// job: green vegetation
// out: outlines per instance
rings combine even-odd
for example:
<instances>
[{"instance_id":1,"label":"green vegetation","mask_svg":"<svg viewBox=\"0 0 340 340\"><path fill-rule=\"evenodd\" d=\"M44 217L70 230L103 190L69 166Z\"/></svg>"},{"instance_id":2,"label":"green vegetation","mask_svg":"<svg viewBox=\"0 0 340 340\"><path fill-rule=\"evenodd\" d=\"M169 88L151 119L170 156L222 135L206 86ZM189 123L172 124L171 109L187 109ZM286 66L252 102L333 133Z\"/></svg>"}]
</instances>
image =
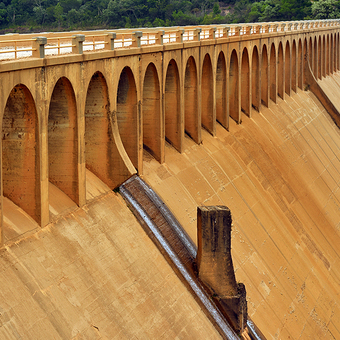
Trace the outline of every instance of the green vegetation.
<instances>
[{"instance_id":1,"label":"green vegetation","mask_svg":"<svg viewBox=\"0 0 340 340\"><path fill-rule=\"evenodd\" d=\"M66 30L96 28L146 27L231 23L315 19L340 18L340 1L332 0L270 0L255 1L251 0L226 0L219 2L211 0L84 0L2 0L0 4L0 30L4 32L17 31Z\"/></svg>"}]
</instances>

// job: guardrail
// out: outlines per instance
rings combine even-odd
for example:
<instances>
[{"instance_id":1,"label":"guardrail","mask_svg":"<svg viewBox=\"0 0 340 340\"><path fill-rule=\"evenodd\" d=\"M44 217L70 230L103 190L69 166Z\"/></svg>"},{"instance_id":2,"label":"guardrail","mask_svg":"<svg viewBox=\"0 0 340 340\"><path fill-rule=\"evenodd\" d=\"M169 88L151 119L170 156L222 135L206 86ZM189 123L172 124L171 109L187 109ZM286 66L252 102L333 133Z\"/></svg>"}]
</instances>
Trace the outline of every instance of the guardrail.
<instances>
[{"instance_id":1,"label":"guardrail","mask_svg":"<svg viewBox=\"0 0 340 340\"><path fill-rule=\"evenodd\" d=\"M37 37L33 35L20 35L16 34L10 35L0 36L0 60L8 60L29 57L37 57L42 58L49 56L60 55L70 53L76 53L80 54L87 51L113 50L156 45L164 45L176 43L181 43L213 39L230 38L230 37L261 34L274 34L295 31L304 31L319 28L329 28L335 26L340 26L340 20L335 19L333 20L291 22L277 22L246 24L228 25L212 25L192 26L151 29L145 28L141 30L129 29L117 30L113 32L103 31L72 32L60 33L44 33L43 37Z\"/></svg>"}]
</instances>

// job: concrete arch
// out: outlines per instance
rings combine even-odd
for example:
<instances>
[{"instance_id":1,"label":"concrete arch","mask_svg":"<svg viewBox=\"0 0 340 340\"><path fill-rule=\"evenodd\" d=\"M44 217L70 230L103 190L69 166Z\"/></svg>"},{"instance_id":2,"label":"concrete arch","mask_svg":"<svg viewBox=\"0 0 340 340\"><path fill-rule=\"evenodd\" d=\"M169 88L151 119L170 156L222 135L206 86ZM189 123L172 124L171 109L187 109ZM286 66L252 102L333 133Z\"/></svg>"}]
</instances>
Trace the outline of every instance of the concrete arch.
<instances>
[{"instance_id":1,"label":"concrete arch","mask_svg":"<svg viewBox=\"0 0 340 340\"><path fill-rule=\"evenodd\" d=\"M293 40L291 56L291 82L292 90L297 93L297 55L296 42L297 41Z\"/></svg>"},{"instance_id":2,"label":"concrete arch","mask_svg":"<svg viewBox=\"0 0 340 340\"><path fill-rule=\"evenodd\" d=\"M60 189L75 202L79 204L78 160L78 139L77 116L77 112L75 94L72 86L69 80L65 77L60 77L53 90L49 106L48 125L48 146L49 168L49 181Z\"/></svg>"},{"instance_id":3,"label":"concrete arch","mask_svg":"<svg viewBox=\"0 0 340 340\"><path fill-rule=\"evenodd\" d=\"M202 69L201 94L201 112L202 126L208 130L212 134L214 134L214 130L213 107L213 99L214 101L213 92L213 72L211 59L209 54L207 52L204 57Z\"/></svg>"},{"instance_id":4,"label":"concrete arch","mask_svg":"<svg viewBox=\"0 0 340 340\"><path fill-rule=\"evenodd\" d=\"M259 59L259 55L258 50L256 46L254 46L252 56L252 106L255 110L259 111L260 109L260 73Z\"/></svg>"},{"instance_id":5,"label":"concrete arch","mask_svg":"<svg viewBox=\"0 0 340 340\"><path fill-rule=\"evenodd\" d=\"M125 66L121 72L118 84L117 93L117 120L120 138L128 156L136 169L138 169L138 119L137 96L137 91L135 79L131 67Z\"/></svg>"},{"instance_id":6,"label":"concrete arch","mask_svg":"<svg viewBox=\"0 0 340 340\"><path fill-rule=\"evenodd\" d=\"M322 49L321 36L319 36L318 41L318 70L317 75L314 75L319 79L323 78L322 77Z\"/></svg>"},{"instance_id":7,"label":"concrete arch","mask_svg":"<svg viewBox=\"0 0 340 340\"><path fill-rule=\"evenodd\" d=\"M40 185L41 181L40 166L40 160L39 129L38 118L35 104L31 93L26 86L22 84L17 84L11 91L7 99L2 122L2 131L3 135L2 142L2 188L3 196L8 198L22 209L36 221L40 224L41 220L41 194Z\"/></svg>"},{"instance_id":8,"label":"concrete arch","mask_svg":"<svg viewBox=\"0 0 340 340\"><path fill-rule=\"evenodd\" d=\"M165 93L164 97L165 103L165 136L169 143L171 143L180 153L181 149L181 121L180 98L180 86L179 73L176 61L173 59L171 59L168 65L166 74L165 85Z\"/></svg>"},{"instance_id":9,"label":"concrete arch","mask_svg":"<svg viewBox=\"0 0 340 340\"><path fill-rule=\"evenodd\" d=\"M245 113L246 115L250 116L250 74L249 57L247 48L244 48L242 53L241 68L241 111Z\"/></svg>"},{"instance_id":10,"label":"concrete arch","mask_svg":"<svg viewBox=\"0 0 340 340\"><path fill-rule=\"evenodd\" d=\"M108 96L108 90L106 81L102 73L97 72L93 74L88 86L85 105L85 153L86 167L98 177L112 189L114 188L114 182L110 170L114 168L113 160L111 156L113 140L112 135L112 129L109 115L110 111L110 106Z\"/></svg>"},{"instance_id":11,"label":"concrete arch","mask_svg":"<svg viewBox=\"0 0 340 340\"><path fill-rule=\"evenodd\" d=\"M269 99L269 94L268 87L269 89L268 80L269 82L268 75L268 54L266 45L263 45L262 52L261 71L261 101L264 105L268 107Z\"/></svg>"},{"instance_id":12,"label":"concrete arch","mask_svg":"<svg viewBox=\"0 0 340 340\"><path fill-rule=\"evenodd\" d=\"M226 128L228 128L227 111L227 104L226 95L227 91L226 86L227 82L226 81L226 63L225 56L222 50L219 54L217 63L216 72L216 118L219 123Z\"/></svg>"},{"instance_id":13,"label":"concrete arch","mask_svg":"<svg viewBox=\"0 0 340 340\"><path fill-rule=\"evenodd\" d=\"M187 61L185 71L184 89L185 105L185 131L196 143L200 143L199 131L198 106L198 92L197 85L198 87L197 74L197 68L195 60L191 55Z\"/></svg>"},{"instance_id":14,"label":"concrete arch","mask_svg":"<svg viewBox=\"0 0 340 340\"><path fill-rule=\"evenodd\" d=\"M278 84L277 88L278 92L278 96L283 99L284 99L284 89L285 85L284 78L284 62L283 49L282 42L280 42L278 48L278 58L277 56L278 63L277 61L278 67L277 73L278 75Z\"/></svg>"},{"instance_id":15,"label":"concrete arch","mask_svg":"<svg viewBox=\"0 0 340 340\"><path fill-rule=\"evenodd\" d=\"M286 94L290 95L291 87L291 65L290 46L289 41L286 42L285 53L285 60L284 64L285 72L285 93L288 93Z\"/></svg>"},{"instance_id":16,"label":"concrete arch","mask_svg":"<svg viewBox=\"0 0 340 340\"><path fill-rule=\"evenodd\" d=\"M276 52L274 43L272 43L270 53L270 98L275 104L276 102L277 89L276 78L277 80L276 73Z\"/></svg>"},{"instance_id":17,"label":"concrete arch","mask_svg":"<svg viewBox=\"0 0 340 340\"><path fill-rule=\"evenodd\" d=\"M146 150L150 152L154 156L156 160L161 161L161 113L160 90L160 85L157 71L154 63L149 63L145 72L143 84L142 116L143 126L143 144Z\"/></svg>"},{"instance_id":18,"label":"concrete arch","mask_svg":"<svg viewBox=\"0 0 340 340\"><path fill-rule=\"evenodd\" d=\"M239 70L237 53L235 49L234 49L231 54L230 60L229 73L229 86L228 90L229 94L228 96L229 112L229 116L237 122L240 123L239 102Z\"/></svg>"},{"instance_id":19,"label":"concrete arch","mask_svg":"<svg viewBox=\"0 0 340 340\"><path fill-rule=\"evenodd\" d=\"M299 39L298 46L298 54L297 59L298 57L297 64L297 80L298 86L301 90L303 87L303 62L304 64L303 57L302 43L301 39Z\"/></svg>"}]
</instances>

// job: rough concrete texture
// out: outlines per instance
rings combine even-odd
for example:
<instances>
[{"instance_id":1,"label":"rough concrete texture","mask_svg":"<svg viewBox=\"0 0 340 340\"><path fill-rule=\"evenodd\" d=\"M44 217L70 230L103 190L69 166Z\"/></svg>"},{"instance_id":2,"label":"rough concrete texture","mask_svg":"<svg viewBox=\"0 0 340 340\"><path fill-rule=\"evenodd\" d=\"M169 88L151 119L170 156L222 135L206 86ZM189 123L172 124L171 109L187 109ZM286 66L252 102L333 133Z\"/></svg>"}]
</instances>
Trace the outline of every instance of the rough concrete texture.
<instances>
[{"instance_id":1,"label":"rough concrete texture","mask_svg":"<svg viewBox=\"0 0 340 340\"><path fill-rule=\"evenodd\" d=\"M166 339L220 339L219 335L190 294L138 223L120 196L114 193L87 170L87 197L91 202L82 208L75 208L71 200L56 187L50 184L50 212L57 220L43 228L35 231L37 224L20 209L21 220L17 212L12 214L10 209L6 209L5 221L13 221L7 228L16 229L20 223L22 230L17 230L18 235L24 231L25 218L30 235L8 244L0 253L0 339ZM17 217L20 221L14 221L13 216Z\"/></svg>"},{"instance_id":2,"label":"rough concrete texture","mask_svg":"<svg viewBox=\"0 0 340 340\"><path fill-rule=\"evenodd\" d=\"M268 339L340 339L340 257L340 193L339 188L340 156L340 132L312 93L300 91L275 105L271 102L270 108L262 108L260 113L253 111L251 120L244 116L241 126L230 120L229 132L217 124L216 138L202 130L202 144L198 145L186 137L184 151L181 155L167 144L165 162L162 166L146 153L144 165L144 178L162 198L196 243L196 209L198 205L227 205L233 214L232 253L237 281L243 282L247 288L248 314Z\"/></svg>"}]
</instances>

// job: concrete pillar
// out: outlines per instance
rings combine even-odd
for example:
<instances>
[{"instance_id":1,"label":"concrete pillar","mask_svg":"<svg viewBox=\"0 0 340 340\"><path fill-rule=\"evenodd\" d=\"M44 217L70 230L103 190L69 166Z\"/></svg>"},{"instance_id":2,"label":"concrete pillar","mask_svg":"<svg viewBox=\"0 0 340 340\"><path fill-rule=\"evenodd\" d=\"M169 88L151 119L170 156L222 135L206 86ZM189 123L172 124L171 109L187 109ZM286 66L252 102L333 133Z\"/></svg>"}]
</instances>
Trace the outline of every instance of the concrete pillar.
<instances>
[{"instance_id":1,"label":"concrete pillar","mask_svg":"<svg viewBox=\"0 0 340 340\"><path fill-rule=\"evenodd\" d=\"M230 210L224 206L203 206L197 208L197 219L198 223L197 228L198 249L197 256L198 275L200 279L213 295L220 304L230 320L232 325L236 332L242 333L246 326L247 316L246 289L242 283L237 284L235 277L233 264L231 254L231 236L232 220Z\"/></svg>"},{"instance_id":2,"label":"concrete pillar","mask_svg":"<svg viewBox=\"0 0 340 340\"><path fill-rule=\"evenodd\" d=\"M83 43L85 40L85 35L78 34L73 36L72 37L72 53L79 54L83 54Z\"/></svg>"},{"instance_id":3,"label":"concrete pillar","mask_svg":"<svg viewBox=\"0 0 340 340\"><path fill-rule=\"evenodd\" d=\"M36 58L44 58L45 56L45 49L44 47L47 43L47 38L45 37L37 37L33 42L33 47L32 56Z\"/></svg>"}]
</instances>

